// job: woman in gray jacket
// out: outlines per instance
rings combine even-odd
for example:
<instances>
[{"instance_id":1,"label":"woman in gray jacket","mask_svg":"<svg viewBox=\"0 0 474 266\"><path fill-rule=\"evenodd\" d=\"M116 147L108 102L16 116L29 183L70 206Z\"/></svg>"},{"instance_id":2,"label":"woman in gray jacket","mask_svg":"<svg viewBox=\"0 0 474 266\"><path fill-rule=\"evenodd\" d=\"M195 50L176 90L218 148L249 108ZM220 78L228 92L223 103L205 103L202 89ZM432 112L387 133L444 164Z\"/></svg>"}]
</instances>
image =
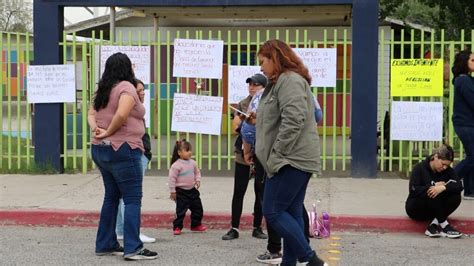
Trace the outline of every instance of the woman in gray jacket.
<instances>
[{"instance_id":1,"label":"woman in gray jacket","mask_svg":"<svg viewBox=\"0 0 474 266\"><path fill-rule=\"evenodd\" d=\"M268 176L265 186L263 213L271 227L284 239L282 265L295 265L297 261L306 262L310 265L321 265L325 264L310 247L304 235L302 213L305 194L309 179L313 173L318 172L320 168L319 145L319 139L316 128L313 99L309 85L311 80L308 69L303 65L302 61L288 45L278 40L269 40L263 44L258 53L261 69L270 81L262 95L257 113L256 155L263 166Z\"/></svg>"}]
</instances>

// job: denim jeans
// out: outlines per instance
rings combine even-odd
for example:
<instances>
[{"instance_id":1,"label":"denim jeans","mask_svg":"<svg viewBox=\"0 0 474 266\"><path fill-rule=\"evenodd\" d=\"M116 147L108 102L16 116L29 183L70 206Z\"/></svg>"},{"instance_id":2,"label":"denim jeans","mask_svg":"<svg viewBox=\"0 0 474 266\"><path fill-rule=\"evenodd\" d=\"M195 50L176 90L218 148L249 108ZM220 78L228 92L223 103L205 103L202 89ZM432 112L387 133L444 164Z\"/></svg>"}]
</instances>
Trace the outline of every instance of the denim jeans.
<instances>
[{"instance_id":1,"label":"denim jeans","mask_svg":"<svg viewBox=\"0 0 474 266\"><path fill-rule=\"evenodd\" d=\"M120 198L117 216L116 228L115 230L117 235L119 235L123 236L124 216L124 203L122 198ZM142 155L141 162L142 163L143 177L145 174L145 172L149 162L148 158L144 155Z\"/></svg>"},{"instance_id":2,"label":"denim jeans","mask_svg":"<svg viewBox=\"0 0 474 266\"><path fill-rule=\"evenodd\" d=\"M309 260L315 253L309 245L304 233L304 224L302 211L306 190L311 173L306 172L296 169L288 164L280 169L276 175L266 180L265 187L263 207L263 213L269 224L283 239L283 255L282 264L291 265L295 265L297 260L301 262Z\"/></svg>"},{"instance_id":3,"label":"denim jeans","mask_svg":"<svg viewBox=\"0 0 474 266\"><path fill-rule=\"evenodd\" d=\"M461 141L463 145L466 155L465 159L460 162L456 165L455 170L456 174L462 178L463 178L464 191L464 195L469 196L474 196L474 127L463 127L455 126L454 129L456 133Z\"/></svg>"},{"instance_id":4,"label":"denim jeans","mask_svg":"<svg viewBox=\"0 0 474 266\"><path fill-rule=\"evenodd\" d=\"M107 252L116 249L119 245L115 231L117 213L118 211L119 199L123 198L125 204L124 219L124 255L135 255L143 249L143 244L140 240L139 236L140 224L140 214L142 194L142 184L143 178L141 160L143 153L140 149L131 149L127 143L125 143L115 152L111 145L92 145L92 158L97 165L102 175L105 191L104 199L101 211L96 241L96 252Z\"/></svg>"}]
</instances>

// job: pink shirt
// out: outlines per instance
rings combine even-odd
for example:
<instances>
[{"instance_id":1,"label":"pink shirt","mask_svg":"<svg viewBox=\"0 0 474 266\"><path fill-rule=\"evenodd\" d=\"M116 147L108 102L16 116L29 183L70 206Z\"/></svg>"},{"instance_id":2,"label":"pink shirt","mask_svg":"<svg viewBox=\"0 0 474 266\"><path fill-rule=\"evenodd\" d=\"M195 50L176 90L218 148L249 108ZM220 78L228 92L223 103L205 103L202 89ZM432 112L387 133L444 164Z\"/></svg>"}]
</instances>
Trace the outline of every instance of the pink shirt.
<instances>
[{"instance_id":1,"label":"pink shirt","mask_svg":"<svg viewBox=\"0 0 474 266\"><path fill-rule=\"evenodd\" d=\"M170 192L176 192L176 188L180 188L182 189L189 190L193 188L196 181L200 181L201 175L200 171L195 161L191 159L187 160L178 159L177 161L173 163L169 171L169 184Z\"/></svg>"},{"instance_id":2,"label":"pink shirt","mask_svg":"<svg viewBox=\"0 0 474 266\"><path fill-rule=\"evenodd\" d=\"M97 126L101 128L107 129L111 122L114 115L115 115L121 95L129 95L135 100L135 104L124 124L112 135L106 138L105 139L110 141L114 150L118 150L123 143L127 142L133 150L134 149L138 148L144 151L142 136L144 135L145 131L143 124L145 109L139 98L135 88L129 81L122 81L112 88L109 97L109 101L106 107L101 109L95 115ZM93 137L92 144L98 145L103 141Z\"/></svg>"}]
</instances>

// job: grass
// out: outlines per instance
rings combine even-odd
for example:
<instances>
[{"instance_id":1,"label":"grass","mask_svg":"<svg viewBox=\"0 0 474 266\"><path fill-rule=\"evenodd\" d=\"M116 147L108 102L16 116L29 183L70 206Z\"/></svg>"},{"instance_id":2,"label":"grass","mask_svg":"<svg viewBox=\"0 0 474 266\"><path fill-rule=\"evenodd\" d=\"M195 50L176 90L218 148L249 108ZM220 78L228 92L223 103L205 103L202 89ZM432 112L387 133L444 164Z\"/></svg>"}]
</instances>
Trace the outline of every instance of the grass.
<instances>
[{"instance_id":1,"label":"grass","mask_svg":"<svg viewBox=\"0 0 474 266\"><path fill-rule=\"evenodd\" d=\"M58 174L59 172L55 170L51 163L39 165L34 162L34 147L29 148L30 156L29 165L26 157L27 151L27 143L25 139L14 137L10 137L11 155L10 161L8 155L9 150L8 145L8 137L2 135L1 140L1 161L0 174ZM73 158L67 157L67 164L68 167L64 169L64 173L70 174L82 172L82 158L77 156L77 167L72 169L73 163ZM92 164L89 160L87 167L87 171L92 168ZM17 157L18 153L18 147L21 157L19 161Z\"/></svg>"}]
</instances>

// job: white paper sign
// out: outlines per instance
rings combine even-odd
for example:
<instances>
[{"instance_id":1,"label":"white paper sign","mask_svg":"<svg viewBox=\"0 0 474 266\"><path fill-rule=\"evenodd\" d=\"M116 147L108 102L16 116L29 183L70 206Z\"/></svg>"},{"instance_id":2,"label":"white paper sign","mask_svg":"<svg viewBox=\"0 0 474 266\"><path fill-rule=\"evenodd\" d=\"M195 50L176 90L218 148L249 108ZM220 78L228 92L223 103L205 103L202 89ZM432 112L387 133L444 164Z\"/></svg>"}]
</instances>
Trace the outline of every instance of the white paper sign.
<instances>
[{"instance_id":1,"label":"white paper sign","mask_svg":"<svg viewBox=\"0 0 474 266\"><path fill-rule=\"evenodd\" d=\"M207 40L183 39L174 39L173 77L204 78L217 79L222 79L223 51L223 41Z\"/></svg>"},{"instance_id":2,"label":"white paper sign","mask_svg":"<svg viewBox=\"0 0 474 266\"><path fill-rule=\"evenodd\" d=\"M312 87L336 87L337 61L337 48L292 48L296 53L303 61L303 62L308 69L312 78Z\"/></svg>"},{"instance_id":3,"label":"white paper sign","mask_svg":"<svg viewBox=\"0 0 474 266\"><path fill-rule=\"evenodd\" d=\"M396 140L425 141L442 141L443 117L443 106L442 102L418 102L396 101L392 101L391 118L391 128L390 126L391 139Z\"/></svg>"},{"instance_id":4,"label":"white paper sign","mask_svg":"<svg viewBox=\"0 0 474 266\"><path fill-rule=\"evenodd\" d=\"M247 79L257 73L261 73L260 66L229 66L228 71L228 100L230 104L234 103L238 103L249 95L248 86L246 82Z\"/></svg>"},{"instance_id":5,"label":"white paper sign","mask_svg":"<svg viewBox=\"0 0 474 266\"><path fill-rule=\"evenodd\" d=\"M216 135L220 135L223 103L223 97L205 96L190 94L175 93L174 98L172 118L172 125L171 129L174 131L198 133Z\"/></svg>"},{"instance_id":6,"label":"white paper sign","mask_svg":"<svg viewBox=\"0 0 474 266\"><path fill-rule=\"evenodd\" d=\"M124 53L131 59L132 65L136 78L141 80L146 84L150 84L150 61L151 53L150 46L101 46L100 51L100 73L99 78L101 77L105 67L106 60L112 55L118 52Z\"/></svg>"},{"instance_id":7,"label":"white paper sign","mask_svg":"<svg viewBox=\"0 0 474 266\"><path fill-rule=\"evenodd\" d=\"M145 115L144 120L145 118L145 125L148 129L150 127L151 113L150 104L151 100L150 95L150 90L145 90L144 101L145 113L146 111Z\"/></svg>"},{"instance_id":8,"label":"white paper sign","mask_svg":"<svg viewBox=\"0 0 474 266\"><path fill-rule=\"evenodd\" d=\"M29 65L27 71L27 98L29 103L57 103L76 102L75 64L67 64L65 65Z\"/></svg>"}]
</instances>

